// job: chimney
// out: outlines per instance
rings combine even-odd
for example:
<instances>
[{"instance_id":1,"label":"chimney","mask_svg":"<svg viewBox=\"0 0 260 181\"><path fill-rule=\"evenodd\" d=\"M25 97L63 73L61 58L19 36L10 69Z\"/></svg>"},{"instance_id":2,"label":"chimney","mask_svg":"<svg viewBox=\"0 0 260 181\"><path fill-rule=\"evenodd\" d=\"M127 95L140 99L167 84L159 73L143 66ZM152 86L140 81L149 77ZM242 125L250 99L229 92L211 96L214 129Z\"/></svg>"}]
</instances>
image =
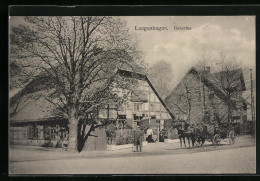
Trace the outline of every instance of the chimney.
<instances>
[{"instance_id":1,"label":"chimney","mask_svg":"<svg viewBox=\"0 0 260 181\"><path fill-rule=\"evenodd\" d=\"M206 66L204 70L205 75L206 74L210 74L210 67L208 66Z\"/></svg>"}]
</instances>

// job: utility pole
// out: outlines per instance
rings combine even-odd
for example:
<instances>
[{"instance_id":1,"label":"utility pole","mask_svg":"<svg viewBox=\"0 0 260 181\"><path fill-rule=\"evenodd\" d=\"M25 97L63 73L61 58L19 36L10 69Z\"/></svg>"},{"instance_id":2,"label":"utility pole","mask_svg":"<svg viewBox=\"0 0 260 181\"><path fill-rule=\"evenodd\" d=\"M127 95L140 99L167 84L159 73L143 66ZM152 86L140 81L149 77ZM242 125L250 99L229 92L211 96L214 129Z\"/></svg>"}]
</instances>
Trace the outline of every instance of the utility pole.
<instances>
[{"instance_id":1,"label":"utility pole","mask_svg":"<svg viewBox=\"0 0 260 181\"><path fill-rule=\"evenodd\" d=\"M255 133L255 111L254 102L253 87L252 71L252 69L250 69L250 73L251 85L251 108L252 120L253 126L252 135L256 134Z\"/></svg>"},{"instance_id":2,"label":"utility pole","mask_svg":"<svg viewBox=\"0 0 260 181\"><path fill-rule=\"evenodd\" d=\"M202 109L203 117L205 116L206 109L206 105L205 101L206 103L205 94L205 86L203 82L202 81L202 75L204 80L205 68L205 67L204 65L202 72L201 70L199 77L200 75L200 91L201 95L200 96Z\"/></svg>"}]
</instances>

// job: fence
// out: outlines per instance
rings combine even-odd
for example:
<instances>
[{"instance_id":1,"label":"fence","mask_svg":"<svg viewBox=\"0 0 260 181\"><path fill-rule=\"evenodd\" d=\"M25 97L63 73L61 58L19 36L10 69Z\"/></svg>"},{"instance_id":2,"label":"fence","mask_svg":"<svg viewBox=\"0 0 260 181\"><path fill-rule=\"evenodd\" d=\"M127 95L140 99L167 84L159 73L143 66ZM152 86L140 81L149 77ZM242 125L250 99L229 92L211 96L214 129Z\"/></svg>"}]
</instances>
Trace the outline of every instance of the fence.
<instances>
[{"instance_id":1,"label":"fence","mask_svg":"<svg viewBox=\"0 0 260 181\"><path fill-rule=\"evenodd\" d=\"M116 133L116 135L123 136L127 136L131 135L132 137L133 131L132 129L120 129L115 131Z\"/></svg>"},{"instance_id":2,"label":"fence","mask_svg":"<svg viewBox=\"0 0 260 181\"><path fill-rule=\"evenodd\" d=\"M133 141L133 130L131 129L118 129L120 130L115 130L115 134L114 138L113 136L107 138L107 144L110 145L118 145L131 144Z\"/></svg>"}]
</instances>

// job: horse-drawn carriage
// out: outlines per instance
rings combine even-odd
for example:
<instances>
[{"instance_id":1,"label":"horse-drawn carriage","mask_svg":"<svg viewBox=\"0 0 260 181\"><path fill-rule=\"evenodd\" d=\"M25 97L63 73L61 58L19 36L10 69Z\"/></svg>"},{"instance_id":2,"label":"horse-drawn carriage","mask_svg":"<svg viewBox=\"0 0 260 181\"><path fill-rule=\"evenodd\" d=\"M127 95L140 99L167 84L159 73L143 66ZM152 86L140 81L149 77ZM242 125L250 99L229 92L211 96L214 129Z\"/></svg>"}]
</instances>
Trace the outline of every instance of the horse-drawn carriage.
<instances>
[{"instance_id":1,"label":"horse-drawn carriage","mask_svg":"<svg viewBox=\"0 0 260 181\"><path fill-rule=\"evenodd\" d=\"M236 139L235 131L234 130L233 126L230 125L226 123L217 124L213 123L207 123L196 125L191 125L184 122L186 121L182 121L175 124L174 126L178 131L180 142L181 148L182 146L182 142L184 143L185 149L186 147L185 138L188 142L190 148L190 141L192 141L192 146L194 146L196 142L202 146L203 147L206 140L213 143L214 146L219 145L220 145L221 141L227 138L228 138L229 142L230 145L234 144Z\"/></svg>"},{"instance_id":2,"label":"horse-drawn carriage","mask_svg":"<svg viewBox=\"0 0 260 181\"><path fill-rule=\"evenodd\" d=\"M220 145L221 141L228 138L229 142L230 145L234 144L236 139L235 132L233 127L226 123L216 124L211 124L207 123L209 124L201 125L196 127L194 132L195 134L195 136L201 136L205 138L205 140L207 140L213 143L214 146L219 145Z\"/></svg>"}]
</instances>

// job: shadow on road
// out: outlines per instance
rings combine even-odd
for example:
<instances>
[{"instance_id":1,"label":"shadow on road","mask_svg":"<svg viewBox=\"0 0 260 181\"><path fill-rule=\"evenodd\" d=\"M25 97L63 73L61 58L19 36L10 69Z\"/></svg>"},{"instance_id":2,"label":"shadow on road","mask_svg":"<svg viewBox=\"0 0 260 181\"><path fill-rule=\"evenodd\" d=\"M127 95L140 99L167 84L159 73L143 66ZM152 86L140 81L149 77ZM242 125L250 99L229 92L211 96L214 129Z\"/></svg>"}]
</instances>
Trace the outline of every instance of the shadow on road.
<instances>
[{"instance_id":1,"label":"shadow on road","mask_svg":"<svg viewBox=\"0 0 260 181\"><path fill-rule=\"evenodd\" d=\"M180 148L166 149L164 150L180 150L191 149L195 149L200 148L201 149L211 147L215 148L220 146L224 146L228 144L220 144L215 146L211 144L207 144L209 145L204 145L204 147L200 146L196 146L183 148L184 147Z\"/></svg>"}]
</instances>

